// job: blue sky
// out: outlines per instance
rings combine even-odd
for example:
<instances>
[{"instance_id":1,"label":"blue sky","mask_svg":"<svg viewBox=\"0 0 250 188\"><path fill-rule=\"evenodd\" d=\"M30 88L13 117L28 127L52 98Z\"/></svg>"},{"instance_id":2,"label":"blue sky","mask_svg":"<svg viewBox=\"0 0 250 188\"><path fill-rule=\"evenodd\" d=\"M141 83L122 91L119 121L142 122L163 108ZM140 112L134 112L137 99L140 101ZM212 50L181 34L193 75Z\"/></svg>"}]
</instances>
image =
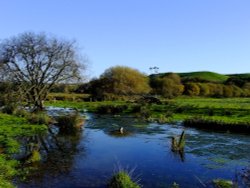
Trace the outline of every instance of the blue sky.
<instances>
[{"instance_id":1,"label":"blue sky","mask_svg":"<svg viewBox=\"0 0 250 188\"><path fill-rule=\"evenodd\" d=\"M1 25L0 34L0 39L4 39L26 31L44 32L69 39L74 39L77 41L82 53L87 55L90 61L89 69L88 73L91 77L98 76L106 69L112 66L119 65L126 65L140 70L149 74L149 67L155 66L159 67L159 72L176 72L199 71L207 70L222 73L241 73L250 72L250 0L70 0L0 0L0 21Z\"/></svg>"}]
</instances>

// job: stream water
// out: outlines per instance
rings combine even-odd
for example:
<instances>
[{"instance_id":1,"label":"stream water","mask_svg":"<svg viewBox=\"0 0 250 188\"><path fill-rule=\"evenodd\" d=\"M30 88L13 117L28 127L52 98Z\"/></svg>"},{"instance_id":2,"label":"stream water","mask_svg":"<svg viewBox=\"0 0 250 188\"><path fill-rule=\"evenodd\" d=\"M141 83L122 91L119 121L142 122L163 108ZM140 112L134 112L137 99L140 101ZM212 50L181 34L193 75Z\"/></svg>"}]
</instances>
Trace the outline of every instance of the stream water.
<instances>
[{"instance_id":1,"label":"stream water","mask_svg":"<svg viewBox=\"0 0 250 188\"><path fill-rule=\"evenodd\" d=\"M46 158L33 174L27 181L18 183L18 187L23 188L31 188L46 187L61 188L80 187L84 188L95 187L106 187L108 181L115 172L120 169L124 169L130 172L133 179L139 182L144 188L165 187L170 187L175 182L184 188L203 187L211 187L211 180L221 178L237 181L241 187L247 187L242 176L243 169L250 166L250 137L247 135L223 133L209 132L190 128L186 128L186 143L184 155L171 152L171 136L180 135L184 127L180 124L175 125L151 123L146 123L132 117L118 116L100 116L93 114L87 114L88 119L83 128L78 134L70 136L58 135L57 141L62 145L60 150L56 149L52 150L47 154ZM124 134L118 134L119 127L124 127Z\"/></svg>"}]
</instances>

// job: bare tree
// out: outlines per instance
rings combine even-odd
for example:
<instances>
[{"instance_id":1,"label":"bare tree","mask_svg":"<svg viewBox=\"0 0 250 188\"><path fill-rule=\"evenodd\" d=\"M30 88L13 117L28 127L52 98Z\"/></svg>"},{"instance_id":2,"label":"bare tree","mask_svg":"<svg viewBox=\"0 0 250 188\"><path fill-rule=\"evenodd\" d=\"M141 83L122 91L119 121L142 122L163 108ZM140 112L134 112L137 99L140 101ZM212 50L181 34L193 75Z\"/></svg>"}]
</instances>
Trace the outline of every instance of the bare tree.
<instances>
[{"instance_id":1,"label":"bare tree","mask_svg":"<svg viewBox=\"0 0 250 188\"><path fill-rule=\"evenodd\" d=\"M60 39L42 34L28 33L24 33L20 35L3 41L0 45L0 66L5 73L4 78L18 85L18 91L20 91L20 95L24 97L26 101L34 110L38 111L43 109L43 103L53 85L57 83L68 82L72 82L81 78L81 69L85 70L86 61L79 58L76 47L75 42Z\"/></svg>"}]
</instances>

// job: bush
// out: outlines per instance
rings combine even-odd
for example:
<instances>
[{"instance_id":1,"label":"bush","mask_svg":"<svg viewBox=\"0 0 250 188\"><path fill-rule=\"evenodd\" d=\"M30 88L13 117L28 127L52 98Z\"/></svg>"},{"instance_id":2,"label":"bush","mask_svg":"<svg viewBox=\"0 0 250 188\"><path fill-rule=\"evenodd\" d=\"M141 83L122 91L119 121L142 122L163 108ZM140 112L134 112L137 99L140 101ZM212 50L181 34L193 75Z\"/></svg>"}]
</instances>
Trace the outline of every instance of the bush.
<instances>
[{"instance_id":1,"label":"bush","mask_svg":"<svg viewBox=\"0 0 250 188\"><path fill-rule=\"evenodd\" d=\"M113 176L108 185L109 188L140 188L140 186L136 183L131 180L131 178L127 172L123 171L119 172Z\"/></svg>"},{"instance_id":2,"label":"bush","mask_svg":"<svg viewBox=\"0 0 250 188\"><path fill-rule=\"evenodd\" d=\"M45 113L31 113L33 114L29 114L31 115L27 117L28 122L30 122L32 124L37 124L41 125L42 124L47 125L51 123L52 121L50 117Z\"/></svg>"},{"instance_id":3,"label":"bush","mask_svg":"<svg viewBox=\"0 0 250 188\"><path fill-rule=\"evenodd\" d=\"M84 119L77 113L70 115L59 116L57 119L57 124L59 128L61 134L69 134L73 133L73 134L77 132L82 126L84 122Z\"/></svg>"}]
</instances>

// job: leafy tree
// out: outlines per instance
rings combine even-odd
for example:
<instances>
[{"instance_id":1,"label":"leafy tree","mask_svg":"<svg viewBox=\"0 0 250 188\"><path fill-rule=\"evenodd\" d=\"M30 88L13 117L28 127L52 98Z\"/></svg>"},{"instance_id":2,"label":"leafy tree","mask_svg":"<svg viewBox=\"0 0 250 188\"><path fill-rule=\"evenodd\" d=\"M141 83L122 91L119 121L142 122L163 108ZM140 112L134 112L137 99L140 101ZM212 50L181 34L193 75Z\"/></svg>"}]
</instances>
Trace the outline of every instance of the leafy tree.
<instances>
[{"instance_id":1,"label":"leafy tree","mask_svg":"<svg viewBox=\"0 0 250 188\"><path fill-rule=\"evenodd\" d=\"M153 90L152 91L153 94L156 94L161 95L166 98L173 98L178 96L182 94L184 90L184 86L182 85L180 76L174 73L169 73L163 77L157 76L151 76L150 80L150 84Z\"/></svg>"},{"instance_id":2,"label":"leafy tree","mask_svg":"<svg viewBox=\"0 0 250 188\"><path fill-rule=\"evenodd\" d=\"M190 96L198 96L200 93L200 89L198 85L199 84L193 83L186 83L185 86L185 94L189 95Z\"/></svg>"},{"instance_id":3,"label":"leafy tree","mask_svg":"<svg viewBox=\"0 0 250 188\"><path fill-rule=\"evenodd\" d=\"M119 96L138 95L145 94L149 93L150 89L147 76L137 70L124 66L116 66L108 69L102 74L98 80L92 81L92 85L96 85L97 86L95 90L91 92L95 95L115 95Z\"/></svg>"},{"instance_id":4,"label":"leafy tree","mask_svg":"<svg viewBox=\"0 0 250 188\"><path fill-rule=\"evenodd\" d=\"M33 109L38 111L43 109L43 100L45 100L50 90L56 83L69 82L75 81L81 77L80 70L85 68L85 61L81 61L77 52L76 47L74 42L60 39L53 37L47 36L44 34L24 33L20 35L3 41L0 45L0 63L1 71L5 72L3 80L8 80L18 85L19 96L21 96L26 99L26 101Z\"/></svg>"},{"instance_id":5,"label":"leafy tree","mask_svg":"<svg viewBox=\"0 0 250 188\"><path fill-rule=\"evenodd\" d=\"M200 92L200 96L209 96L210 94L210 92L209 87L207 83L199 83L198 86L199 84Z\"/></svg>"},{"instance_id":6,"label":"leafy tree","mask_svg":"<svg viewBox=\"0 0 250 188\"><path fill-rule=\"evenodd\" d=\"M161 93L163 97L168 98L173 98L178 96L182 94L184 90L184 86L181 84L181 80L179 76L176 74L172 73L162 79L162 84Z\"/></svg>"}]
</instances>

